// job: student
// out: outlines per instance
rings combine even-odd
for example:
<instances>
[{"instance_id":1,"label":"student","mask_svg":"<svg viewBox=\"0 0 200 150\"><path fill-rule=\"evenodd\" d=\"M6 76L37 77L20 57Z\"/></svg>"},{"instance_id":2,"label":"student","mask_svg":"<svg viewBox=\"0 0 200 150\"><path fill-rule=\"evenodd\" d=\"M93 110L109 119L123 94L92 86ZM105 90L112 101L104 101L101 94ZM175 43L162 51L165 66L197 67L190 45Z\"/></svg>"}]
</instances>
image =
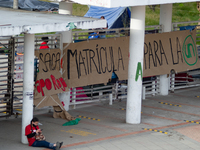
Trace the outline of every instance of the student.
<instances>
[{"instance_id":1,"label":"student","mask_svg":"<svg viewBox=\"0 0 200 150\"><path fill-rule=\"evenodd\" d=\"M88 36L88 39L103 38L106 38L106 31L101 31L99 32L89 32L87 33L91 36ZM107 29L108 29L108 24L107 22L107 27L105 28L96 28L96 30ZM101 16L100 19L105 19L105 17L103 16ZM94 30L94 29L93 28L93 30Z\"/></svg>"},{"instance_id":2,"label":"student","mask_svg":"<svg viewBox=\"0 0 200 150\"><path fill-rule=\"evenodd\" d=\"M47 37L42 37L42 41L43 41L41 44L40 49L48 49L50 47L47 45L49 38Z\"/></svg>"},{"instance_id":3,"label":"student","mask_svg":"<svg viewBox=\"0 0 200 150\"><path fill-rule=\"evenodd\" d=\"M106 38L106 34L105 36L106 32L105 31L101 31L100 33L99 31L100 38ZM103 16L101 16L100 19L105 19L105 17ZM108 24L107 22L107 27L105 28L100 28L103 29L108 29Z\"/></svg>"},{"instance_id":4,"label":"student","mask_svg":"<svg viewBox=\"0 0 200 150\"><path fill-rule=\"evenodd\" d=\"M35 117L31 120L31 123L30 124L26 126L25 130L25 134L27 137L29 144L29 146L38 147L43 147L55 150L59 150L63 143L62 141L61 143L59 142L55 143L57 144L51 143L50 143L44 140L40 141L36 140L36 135L40 133L42 133L42 132L38 125L39 121L39 119Z\"/></svg>"}]
</instances>

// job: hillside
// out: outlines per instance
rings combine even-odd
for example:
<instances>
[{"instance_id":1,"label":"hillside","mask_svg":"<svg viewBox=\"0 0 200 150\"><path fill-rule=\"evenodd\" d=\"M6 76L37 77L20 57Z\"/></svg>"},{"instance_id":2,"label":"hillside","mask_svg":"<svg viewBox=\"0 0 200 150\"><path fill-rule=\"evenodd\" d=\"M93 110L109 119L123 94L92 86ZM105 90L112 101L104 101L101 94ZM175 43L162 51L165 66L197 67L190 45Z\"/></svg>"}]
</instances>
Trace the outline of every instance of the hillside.
<instances>
[{"instance_id":1,"label":"hillside","mask_svg":"<svg viewBox=\"0 0 200 150\"><path fill-rule=\"evenodd\" d=\"M193 3L179 3L173 4L173 13L172 22L193 21L197 21L199 18L199 13L197 9L197 5L196 2L191 2ZM155 11L153 10L148 6L146 6L146 25L157 25L159 24L160 10L160 6L156 4ZM85 5L73 4L73 15L80 16L84 16L88 10L89 9L88 6Z\"/></svg>"}]
</instances>

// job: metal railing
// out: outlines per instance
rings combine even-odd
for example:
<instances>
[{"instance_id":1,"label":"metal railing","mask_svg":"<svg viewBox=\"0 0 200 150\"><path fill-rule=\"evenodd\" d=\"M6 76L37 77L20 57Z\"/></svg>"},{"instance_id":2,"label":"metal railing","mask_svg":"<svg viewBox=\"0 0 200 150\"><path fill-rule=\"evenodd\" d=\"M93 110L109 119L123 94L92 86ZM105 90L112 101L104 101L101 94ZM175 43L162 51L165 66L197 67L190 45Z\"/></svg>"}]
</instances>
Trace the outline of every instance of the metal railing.
<instances>
[{"instance_id":1,"label":"metal railing","mask_svg":"<svg viewBox=\"0 0 200 150\"><path fill-rule=\"evenodd\" d=\"M23 58L24 40L24 36L17 36L15 37L0 37L0 117L8 117L12 115L16 115L16 117L21 114L22 103L23 97ZM49 37L49 40L48 45L50 49L59 48L60 48L60 34L48 34L46 35L35 35L35 50L39 49L39 46L40 48L42 42L43 42L41 38L45 36ZM35 60L34 68L35 70L35 76L37 72L37 70L38 62L36 58ZM9 43L12 38L13 42Z\"/></svg>"},{"instance_id":2,"label":"metal railing","mask_svg":"<svg viewBox=\"0 0 200 150\"><path fill-rule=\"evenodd\" d=\"M13 78L14 72L13 74L14 66L13 67L14 60L14 56L13 52L14 46L14 39L9 37L2 37L4 38L0 38L0 117L8 117L12 115L13 111Z\"/></svg>"},{"instance_id":3,"label":"metal railing","mask_svg":"<svg viewBox=\"0 0 200 150\"><path fill-rule=\"evenodd\" d=\"M111 85L102 85L98 84L100 85L92 85L85 87L82 88L84 89L78 90L76 88L72 88L70 92L71 93L70 104L71 105L72 105L75 110L76 106L76 105L81 104L89 103L98 102L109 100L110 102L111 103L114 97L116 97L115 89L113 89L117 86L115 84Z\"/></svg>"},{"instance_id":4,"label":"metal railing","mask_svg":"<svg viewBox=\"0 0 200 150\"><path fill-rule=\"evenodd\" d=\"M200 40L200 21L191 21L187 22L176 22L172 23L172 31L175 31L180 30L180 27L195 26L197 27L196 34L196 43L199 44Z\"/></svg>"},{"instance_id":5,"label":"metal railing","mask_svg":"<svg viewBox=\"0 0 200 150\"><path fill-rule=\"evenodd\" d=\"M74 110L76 107L76 105L81 104L97 102L108 101L109 105L112 105L112 102L115 100L119 100L126 99L127 97L127 84L125 83L116 82L115 84L107 85L92 85L84 88L80 90L76 90L76 88L71 89L71 98L70 105L72 105ZM159 94L159 77L155 77L151 78L147 79L149 80L143 81L143 94L142 99L145 99L146 97L153 96Z\"/></svg>"},{"instance_id":6,"label":"metal railing","mask_svg":"<svg viewBox=\"0 0 200 150\"><path fill-rule=\"evenodd\" d=\"M170 88L169 90L173 92L178 89L188 88L193 87L200 86L200 72L198 71L187 71L189 72L184 72L176 74L175 73L171 73L170 76Z\"/></svg>"},{"instance_id":7,"label":"metal railing","mask_svg":"<svg viewBox=\"0 0 200 150\"><path fill-rule=\"evenodd\" d=\"M104 38L113 38L118 37L129 36L130 34L130 28L117 28L113 29L101 29L83 30L73 31L73 41L75 42L87 40L101 39ZM154 25L150 26L146 26L145 29L146 34L151 33L157 33L162 32L162 25ZM92 37L93 35L93 39ZM91 34L92 33L94 34Z\"/></svg>"}]
</instances>

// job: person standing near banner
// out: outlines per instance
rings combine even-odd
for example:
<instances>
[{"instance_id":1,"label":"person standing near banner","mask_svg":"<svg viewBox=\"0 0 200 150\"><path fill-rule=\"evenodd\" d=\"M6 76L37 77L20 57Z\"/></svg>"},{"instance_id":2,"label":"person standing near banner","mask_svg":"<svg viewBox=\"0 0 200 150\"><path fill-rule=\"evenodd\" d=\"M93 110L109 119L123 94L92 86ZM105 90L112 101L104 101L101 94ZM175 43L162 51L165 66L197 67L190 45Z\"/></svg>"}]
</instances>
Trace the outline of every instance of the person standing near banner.
<instances>
[{"instance_id":1,"label":"person standing near banner","mask_svg":"<svg viewBox=\"0 0 200 150\"><path fill-rule=\"evenodd\" d=\"M103 31L99 32L100 39L101 38L106 38L106 32L104 31ZM100 19L105 19L105 17L103 16L101 16ZM101 28L104 29L108 29L108 24L107 22L107 27L105 28Z\"/></svg>"},{"instance_id":2,"label":"person standing near banner","mask_svg":"<svg viewBox=\"0 0 200 150\"><path fill-rule=\"evenodd\" d=\"M49 38L47 37L42 37L42 41L43 41L41 44L40 49L48 49L50 47L47 45Z\"/></svg>"},{"instance_id":3,"label":"person standing near banner","mask_svg":"<svg viewBox=\"0 0 200 150\"><path fill-rule=\"evenodd\" d=\"M59 150L63 143L64 142L57 142L56 144L54 143L50 143L46 141L44 136L42 135L43 136L42 139L38 139L37 135L41 134L42 132L42 131L39 127L38 125L39 121L39 119L35 117L31 120L31 123L30 124L26 126L25 130L25 134L27 137L29 144L29 146L36 147L43 147L55 150ZM37 137L37 141L36 139Z\"/></svg>"}]
</instances>

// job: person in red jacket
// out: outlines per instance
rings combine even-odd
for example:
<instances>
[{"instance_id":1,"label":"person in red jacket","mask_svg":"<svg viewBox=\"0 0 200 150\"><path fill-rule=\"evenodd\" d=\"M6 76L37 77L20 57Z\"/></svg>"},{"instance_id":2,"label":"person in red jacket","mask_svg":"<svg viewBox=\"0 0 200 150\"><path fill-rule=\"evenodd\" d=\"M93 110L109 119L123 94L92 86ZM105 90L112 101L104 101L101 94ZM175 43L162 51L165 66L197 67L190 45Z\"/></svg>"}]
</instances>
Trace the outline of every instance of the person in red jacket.
<instances>
[{"instance_id":1,"label":"person in red jacket","mask_svg":"<svg viewBox=\"0 0 200 150\"><path fill-rule=\"evenodd\" d=\"M42 37L42 41L43 41L41 44L40 49L48 49L50 47L47 45L48 41L48 37Z\"/></svg>"},{"instance_id":2,"label":"person in red jacket","mask_svg":"<svg viewBox=\"0 0 200 150\"><path fill-rule=\"evenodd\" d=\"M55 143L57 144L53 143L50 143L44 140L40 141L36 140L35 136L37 136L35 135L42 132L38 125L39 121L39 119L35 117L32 119L30 124L26 126L25 130L25 134L27 137L29 144L29 146L38 147L44 147L55 150L59 150L63 143L62 141L61 143L59 142Z\"/></svg>"}]
</instances>

